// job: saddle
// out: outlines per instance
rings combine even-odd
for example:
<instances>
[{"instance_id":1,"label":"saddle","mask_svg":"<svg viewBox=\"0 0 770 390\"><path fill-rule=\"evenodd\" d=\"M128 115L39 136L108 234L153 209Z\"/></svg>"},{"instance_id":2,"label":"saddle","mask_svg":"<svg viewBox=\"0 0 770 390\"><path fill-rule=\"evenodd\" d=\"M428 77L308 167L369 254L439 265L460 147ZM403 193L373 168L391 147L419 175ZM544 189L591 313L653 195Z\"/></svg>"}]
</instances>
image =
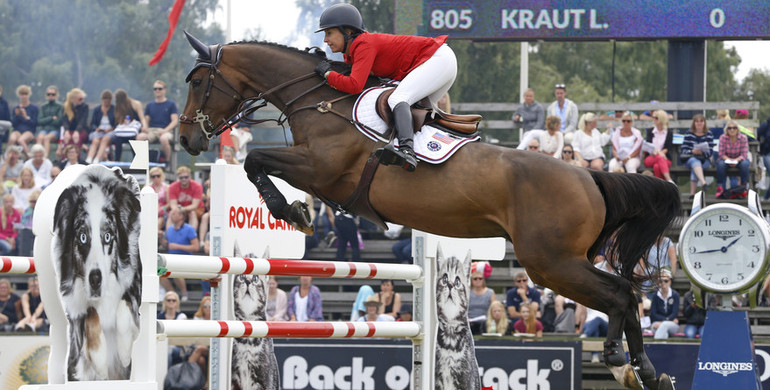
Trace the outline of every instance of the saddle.
<instances>
[{"instance_id":1,"label":"saddle","mask_svg":"<svg viewBox=\"0 0 770 390\"><path fill-rule=\"evenodd\" d=\"M458 115L446 113L440 110L433 110L428 99L426 98L411 106L413 121L413 128L417 131L425 125L430 125L437 126L451 133L464 137L470 137L475 135L478 131L478 127L482 117L476 114L464 115ZM394 88L381 93L378 98L376 104L376 110L379 116L393 129L393 115L388 103L388 99L395 89Z\"/></svg>"}]
</instances>

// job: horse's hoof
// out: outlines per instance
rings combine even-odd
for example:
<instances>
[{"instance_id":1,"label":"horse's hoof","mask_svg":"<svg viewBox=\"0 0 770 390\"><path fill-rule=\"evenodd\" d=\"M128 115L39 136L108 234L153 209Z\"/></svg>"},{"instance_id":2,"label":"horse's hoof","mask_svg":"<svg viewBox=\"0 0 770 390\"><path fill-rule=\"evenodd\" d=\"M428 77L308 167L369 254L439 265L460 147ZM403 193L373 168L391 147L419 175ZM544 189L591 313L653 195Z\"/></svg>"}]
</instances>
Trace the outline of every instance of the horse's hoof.
<instances>
[{"instance_id":1,"label":"horse's hoof","mask_svg":"<svg viewBox=\"0 0 770 390\"><path fill-rule=\"evenodd\" d=\"M658 382L658 390L675 390L674 382L673 381L668 375L664 373L659 377Z\"/></svg>"},{"instance_id":2,"label":"horse's hoof","mask_svg":"<svg viewBox=\"0 0 770 390\"><path fill-rule=\"evenodd\" d=\"M296 229L307 235L314 235L314 228L311 217L309 212L308 205L296 199L289 207L289 223Z\"/></svg>"},{"instance_id":3,"label":"horse's hoof","mask_svg":"<svg viewBox=\"0 0 770 390\"><path fill-rule=\"evenodd\" d=\"M626 364L622 366L617 366L607 365L617 382L618 382L628 389L643 390L643 385L641 379L638 374L634 367L629 364Z\"/></svg>"}]
</instances>

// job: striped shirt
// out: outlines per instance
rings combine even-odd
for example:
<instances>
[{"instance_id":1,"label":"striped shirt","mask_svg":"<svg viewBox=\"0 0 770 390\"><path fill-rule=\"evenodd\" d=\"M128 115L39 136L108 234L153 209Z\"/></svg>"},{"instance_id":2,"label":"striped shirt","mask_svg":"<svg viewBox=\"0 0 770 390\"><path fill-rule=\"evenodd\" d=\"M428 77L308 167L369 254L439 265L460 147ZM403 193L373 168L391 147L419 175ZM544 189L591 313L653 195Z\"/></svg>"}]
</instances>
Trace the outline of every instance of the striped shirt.
<instances>
[{"instance_id":1,"label":"striped shirt","mask_svg":"<svg viewBox=\"0 0 770 390\"><path fill-rule=\"evenodd\" d=\"M705 142L709 144L709 152L703 156L706 157L710 157L712 153L714 145L713 135L710 131L706 131L705 135L698 136L691 132L686 133L680 151L681 155L692 155L693 147L697 144Z\"/></svg>"}]
</instances>

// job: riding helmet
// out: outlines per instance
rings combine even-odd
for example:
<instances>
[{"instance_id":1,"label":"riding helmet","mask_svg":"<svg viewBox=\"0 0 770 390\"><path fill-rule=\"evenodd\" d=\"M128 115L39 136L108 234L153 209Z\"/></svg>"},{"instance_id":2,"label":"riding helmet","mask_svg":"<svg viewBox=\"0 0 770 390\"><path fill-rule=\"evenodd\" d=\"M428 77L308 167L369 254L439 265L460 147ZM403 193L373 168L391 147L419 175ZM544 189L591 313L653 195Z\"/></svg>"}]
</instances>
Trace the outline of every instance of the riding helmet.
<instances>
[{"instance_id":1,"label":"riding helmet","mask_svg":"<svg viewBox=\"0 0 770 390\"><path fill-rule=\"evenodd\" d=\"M353 5L345 3L339 3L327 8L322 14L319 21L319 29L315 32L320 32L328 28L335 27L350 27L362 32L365 30L363 19L358 9Z\"/></svg>"}]
</instances>

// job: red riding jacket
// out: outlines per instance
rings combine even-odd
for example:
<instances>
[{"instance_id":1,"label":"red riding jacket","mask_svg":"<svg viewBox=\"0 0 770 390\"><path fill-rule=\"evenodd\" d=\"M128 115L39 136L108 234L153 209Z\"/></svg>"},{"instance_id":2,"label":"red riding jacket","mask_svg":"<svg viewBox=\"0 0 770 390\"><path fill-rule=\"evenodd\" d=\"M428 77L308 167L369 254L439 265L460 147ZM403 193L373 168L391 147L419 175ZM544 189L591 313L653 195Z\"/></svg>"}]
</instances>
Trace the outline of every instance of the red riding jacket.
<instances>
[{"instance_id":1,"label":"red riding jacket","mask_svg":"<svg viewBox=\"0 0 770 390\"><path fill-rule=\"evenodd\" d=\"M430 58L442 44L446 43L447 35L432 38L415 36L397 35L364 32L357 36L349 45L348 55L344 55L345 62L352 64L352 70L350 76L345 76L337 72L332 71L327 78L329 85L341 91L349 93L361 93L369 75L389 78L395 80L402 80L407 74Z\"/></svg>"}]
</instances>

